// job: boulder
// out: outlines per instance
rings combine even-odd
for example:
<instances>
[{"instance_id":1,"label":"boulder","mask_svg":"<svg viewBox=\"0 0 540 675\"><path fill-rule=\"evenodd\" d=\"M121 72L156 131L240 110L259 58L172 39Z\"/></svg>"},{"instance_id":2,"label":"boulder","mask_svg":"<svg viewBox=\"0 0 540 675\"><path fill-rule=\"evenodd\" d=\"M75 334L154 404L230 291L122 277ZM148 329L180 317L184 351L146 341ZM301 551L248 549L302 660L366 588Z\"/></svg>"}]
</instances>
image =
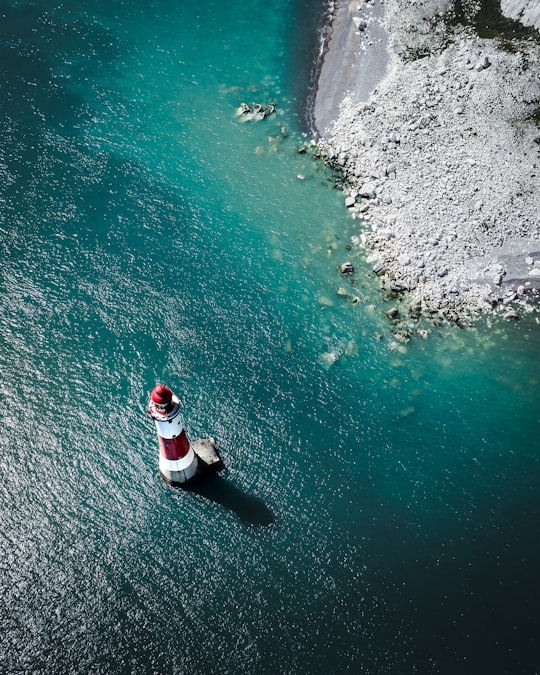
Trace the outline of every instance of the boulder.
<instances>
[{"instance_id":1,"label":"boulder","mask_svg":"<svg viewBox=\"0 0 540 675\"><path fill-rule=\"evenodd\" d=\"M477 63L475 67L475 71L479 72L489 67L491 64L488 57L483 55Z\"/></svg>"},{"instance_id":2,"label":"boulder","mask_svg":"<svg viewBox=\"0 0 540 675\"><path fill-rule=\"evenodd\" d=\"M244 102L242 102L236 111L236 115L240 117L245 121L260 121L264 119L275 112L275 105L272 103L265 105L258 103L253 103L249 105Z\"/></svg>"},{"instance_id":3,"label":"boulder","mask_svg":"<svg viewBox=\"0 0 540 675\"><path fill-rule=\"evenodd\" d=\"M368 23L365 19L362 18L357 16L353 16L352 21L358 31L363 31L367 29Z\"/></svg>"},{"instance_id":4,"label":"boulder","mask_svg":"<svg viewBox=\"0 0 540 675\"><path fill-rule=\"evenodd\" d=\"M390 288L391 291L397 293L401 293L409 290L409 289L408 285L404 282L398 281L396 281L391 283Z\"/></svg>"},{"instance_id":5,"label":"boulder","mask_svg":"<svg viewBox=\"0 0 540 675\"><path fill-rule=\"evenodd\" d=\"M373 199L376 197L377 193L376 188L376 184L372 182L367 182L362 185L359 190L359 195L364 198Z\"/></svg>"},{"instance_id":6,"label":"boulder","mask_svg":"<svg viewBox=\"0 0 540 675\"><path fill-rule=\"evenodd\" d=\"M250 113L250 109L248 105L244 102L239 105L239 106L236 111L237 116L241 116L246 115Z\"/></svg>"},{"instance_id":7,"label":"boulder","mask_svg":"<svg viewBox=\"0 0 540 675\"><path fill-rule=\"evenodd\" d=\"M351 262L348 261L343 263L339 266L339 272L344 275L350 275L354 273L354 268Z\"/></svg>"}]
</instances>

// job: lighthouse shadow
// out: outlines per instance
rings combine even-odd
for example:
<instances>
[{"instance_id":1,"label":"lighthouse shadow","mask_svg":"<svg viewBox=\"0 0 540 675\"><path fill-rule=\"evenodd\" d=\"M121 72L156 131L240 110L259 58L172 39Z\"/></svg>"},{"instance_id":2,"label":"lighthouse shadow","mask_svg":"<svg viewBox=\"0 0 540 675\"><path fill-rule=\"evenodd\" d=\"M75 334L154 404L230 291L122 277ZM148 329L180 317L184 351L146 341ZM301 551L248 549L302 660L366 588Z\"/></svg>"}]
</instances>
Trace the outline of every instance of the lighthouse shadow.
<instances>
[{"instance_id":1,"label":"lighthouse shadow","mask_svg":"<svg viewBox=\"0 0 540 675\"><path fill-rule=\"evenodd\" d=\"M233 512L243 523L256 526L268 526L274 522L274 516L272 512L266 505L262 499L247 494L216 474L211 474L184 487L184 489L200 496Z\"/></svg>"}]
</instances>

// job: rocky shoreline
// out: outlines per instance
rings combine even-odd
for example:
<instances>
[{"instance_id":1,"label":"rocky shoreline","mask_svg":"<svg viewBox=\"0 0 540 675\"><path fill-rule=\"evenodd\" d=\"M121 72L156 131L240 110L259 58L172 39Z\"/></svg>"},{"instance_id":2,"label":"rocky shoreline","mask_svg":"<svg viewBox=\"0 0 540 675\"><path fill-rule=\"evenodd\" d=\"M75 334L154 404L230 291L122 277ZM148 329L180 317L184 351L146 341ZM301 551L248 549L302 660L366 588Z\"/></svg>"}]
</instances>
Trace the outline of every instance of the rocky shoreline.
<instances>
[{"instance_id":1,"label":"rocky shoreline","mask_svg":"<svg viewBox=\"0 0 540 675\"><path fill-rule=\"evenodd\" d=\"M318 153L345 174L346 204L359 225L353 244L363 251L386 292L406 299L411 312L465 324L487 310L514 319L522 312L537 307L540 296L540 130L537 123L540 106L540 46L537 40L513 39L511 45L500 40L480 38L471 27L455 22L454 3L450 0L371 0L369 9L359 1L337 5L335 16L353 25L345 47L331 36L315 102L315 120L329 119L327 83L338 77L344 56L353 50L364 64L384 62L385 74L369 94L349 73L350 86L332 122L319 127ZM369 28L377 23L376 40ZM387 34L381 39L380 26Z\"/></svg>"}]
</instances>

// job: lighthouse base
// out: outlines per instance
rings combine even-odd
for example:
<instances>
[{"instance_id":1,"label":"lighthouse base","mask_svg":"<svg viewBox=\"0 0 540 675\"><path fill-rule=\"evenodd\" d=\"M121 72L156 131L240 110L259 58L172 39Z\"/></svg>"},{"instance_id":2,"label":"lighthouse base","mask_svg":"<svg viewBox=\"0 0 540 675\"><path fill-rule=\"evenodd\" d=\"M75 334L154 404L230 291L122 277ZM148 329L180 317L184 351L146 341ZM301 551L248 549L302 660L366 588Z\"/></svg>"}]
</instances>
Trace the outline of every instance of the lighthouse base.
<instances>
[{"instance_id":1,"label":"lighthouse base","mask_svg":"<svg viewBox=\"0 0 540 675\"><path fill-rule=\"evenodd\" d=\"M219 472L225 468L214 440L213 438L207 438L205 439L200 439L190 444L193 451L196 457L196 469L188 472L180 471L172 471L164 470L160 465L160 475L169 485L180 486L198 479L207 474Z\"/></svg>"}]
</instances>

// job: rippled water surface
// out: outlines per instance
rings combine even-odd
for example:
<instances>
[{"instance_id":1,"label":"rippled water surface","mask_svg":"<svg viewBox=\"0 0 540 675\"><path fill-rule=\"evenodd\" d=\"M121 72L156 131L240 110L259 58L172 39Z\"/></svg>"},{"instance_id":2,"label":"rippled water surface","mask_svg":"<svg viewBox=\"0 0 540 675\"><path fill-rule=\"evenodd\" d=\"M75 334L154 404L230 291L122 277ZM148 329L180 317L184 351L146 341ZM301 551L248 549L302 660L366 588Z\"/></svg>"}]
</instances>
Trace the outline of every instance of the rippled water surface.
<instances>
[{"instance_id":1,"label":"rippled water surface","mask_svg":"<svg viewBox=\"0 0 540 675\"><path fill-rule=\"evenodd\" d=\"M467 331L435 329L430 338L394 346L384 305L364 259L354 256L355 277L340 278L336 267L354 253L345 249L360 226L349 218L329 174L295 149L303 140L302 105L321 4L295 0L156 2L2 3L0 129L1 373L0 591L0 671L11 673L537 673L540 460L538 328L535 318ZM222 476L184 491L166 487L157 476L157 441L144 404L156 381L164 381L180 393L190 436L214 435L228 469ZM240 123L233 114L240 101L277 104L277 114L257 124Z\"/></svg>"}]
</instances>

